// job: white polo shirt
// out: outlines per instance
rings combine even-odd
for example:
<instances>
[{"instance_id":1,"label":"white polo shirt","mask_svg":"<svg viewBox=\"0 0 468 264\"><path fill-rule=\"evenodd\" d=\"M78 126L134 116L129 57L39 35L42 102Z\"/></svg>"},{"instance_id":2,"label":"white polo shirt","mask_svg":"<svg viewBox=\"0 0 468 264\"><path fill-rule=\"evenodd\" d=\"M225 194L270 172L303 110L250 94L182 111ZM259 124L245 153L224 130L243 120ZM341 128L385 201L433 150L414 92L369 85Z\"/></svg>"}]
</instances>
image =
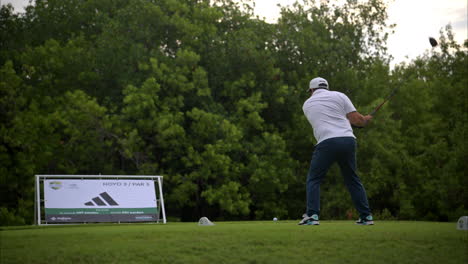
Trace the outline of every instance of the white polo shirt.
<instances>
[{"instance_id":1,"label":"white polo shirt","mask_svg":"<svg viewBox=\"0 0 468 264\"><path fill-rule=\"evenodd\" d=\"M348 113L356 111L354 106L348 97L344 94L339 92L326 90L327 89L319 89L314 91L313 95L307 100L305 102L303 106L303 111L313 129L313 132L318 144L327 139L337 137L355 137L350 123L346 116Z\"/></svg>"}]
</instances>

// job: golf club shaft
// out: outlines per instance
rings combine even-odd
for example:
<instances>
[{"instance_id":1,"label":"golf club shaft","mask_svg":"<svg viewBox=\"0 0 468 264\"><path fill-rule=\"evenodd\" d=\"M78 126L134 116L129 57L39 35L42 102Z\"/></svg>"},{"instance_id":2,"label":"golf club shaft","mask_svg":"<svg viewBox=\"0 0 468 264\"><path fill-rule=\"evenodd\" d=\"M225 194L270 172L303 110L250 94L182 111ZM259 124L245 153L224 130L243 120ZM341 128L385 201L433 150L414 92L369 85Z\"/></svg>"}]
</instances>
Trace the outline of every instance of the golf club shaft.
<instances>
[{"instance_id":1,"label":"golf club shaft","mask_svg":"<svg viewBox=\"0 0 468 264\"><path fill-rule=\"evenodd\" d=\"M389 100L384 100L383 102L372 111L371 110L371 114L370 112L369 115L374 116L377 111Z\"/></svg>"},{"instance_id":2,"label":"golf club shaft","mask_svg":"<svg viewBox=\"0 0 468 264\"><path fill-rule=\"evenodd\" d=\"M397 90L398 90L398 87L397 87L395 88L394 88L390 95L385 98L384 101L373 110L369 113L369 115L374 116L381 107L386 103L395 95ZM364 128L358 126L352 125L353 128L359 128L357 129Z\"/></svg>"},{"instance_id":3,"label":"golf club shaft","mask_svg":"<svg viewBox=\"0 0 468 264\"><path fill-rule=\"evenodd\" d=\"M395 95L397 90L398 90L398 87L394 88L390 95L385 98L383 102L379 105L372 111L371 110L371 114L370 112L369 115L374 116L379 109L386 103Z\"/></svg>"}]
</instances>

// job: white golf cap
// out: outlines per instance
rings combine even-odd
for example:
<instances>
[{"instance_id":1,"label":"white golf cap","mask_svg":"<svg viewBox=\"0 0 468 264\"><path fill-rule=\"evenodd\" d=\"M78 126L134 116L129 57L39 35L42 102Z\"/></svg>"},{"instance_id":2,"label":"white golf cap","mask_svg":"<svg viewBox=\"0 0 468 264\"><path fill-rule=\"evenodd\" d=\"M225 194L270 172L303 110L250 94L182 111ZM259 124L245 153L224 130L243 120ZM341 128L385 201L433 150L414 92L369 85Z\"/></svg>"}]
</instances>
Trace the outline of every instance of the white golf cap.
<instances>
[{"instance_id":1,"label":"white golf cap","mask_svg":"<svg viewBox=\"0 0 468 264\"><path fill-rule=\"evenodd\" d=\"M329 88L327 80L323 79L325 78L318 77L316 78L315 78L310 81L309 88L308 90L322 88L324 88L328 90Z\"/></svg>"}]
</instances>

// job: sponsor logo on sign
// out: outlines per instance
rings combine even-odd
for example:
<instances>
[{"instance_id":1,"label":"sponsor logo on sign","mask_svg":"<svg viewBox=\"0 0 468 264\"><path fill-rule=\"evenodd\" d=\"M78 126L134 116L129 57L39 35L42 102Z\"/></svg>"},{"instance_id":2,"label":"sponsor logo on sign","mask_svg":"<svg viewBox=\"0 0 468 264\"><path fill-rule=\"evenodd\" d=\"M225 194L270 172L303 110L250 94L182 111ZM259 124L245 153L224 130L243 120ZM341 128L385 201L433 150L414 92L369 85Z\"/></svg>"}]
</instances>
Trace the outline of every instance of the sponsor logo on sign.
<instances>
[{"instance_id":1,"label":"sponsor logo on sign","mask_svg":"<svg viewBox=\"0 0 468 264\"><path fill-rule=\"evenodd\" d=\"M49 182L49 187L54 190L57 190L61 188L62 186L62 182L58 181L51 181L53 182Z\"/></svg>"},{"instance_id":2,"label":"sponsor logo on sign","mask_svg":"<svg viewBox=\"0 0 468 264\"><path fill-rule=\"evenodd\" d=\"M118 203L106 192L102 192L104 193L100 193L99 196L92 198L92 201L87 202L83 205L90 206L96 206L94 205L101 206L118 206Z\"/></svg>"},{"instance_id":3,"label":"sponsor logo on sign","mask_svg":"<svg viewBox=\"0 0 468 264\"><path fill-rule=\"evenodd\" d=\"M72 184L70 184L66 187L69 189L79 189L78 185L74 183Z\"/></svg>"},{"instance_id":4,"label":"sponsor logo on sign","mask_svg":"<svg viewBox=\"0 0 468 264\"><path fill-rule=\"evenodd\" d=\"M70 217L52 217L51 220L54 221L67 221L73 219Z\"/></svg>"},{"instance_id":5,"label":"sponsor logo on sign","mask_svg":"<svg viewBox=\"0 0 468 264\"><path fill-rule=\"evenodd\" d=\"M149 219L153 219L153 217L151 216L135 216L135 219L142 220L143 219L147 219L145 220Z\"/></svg>"}]
</instances>

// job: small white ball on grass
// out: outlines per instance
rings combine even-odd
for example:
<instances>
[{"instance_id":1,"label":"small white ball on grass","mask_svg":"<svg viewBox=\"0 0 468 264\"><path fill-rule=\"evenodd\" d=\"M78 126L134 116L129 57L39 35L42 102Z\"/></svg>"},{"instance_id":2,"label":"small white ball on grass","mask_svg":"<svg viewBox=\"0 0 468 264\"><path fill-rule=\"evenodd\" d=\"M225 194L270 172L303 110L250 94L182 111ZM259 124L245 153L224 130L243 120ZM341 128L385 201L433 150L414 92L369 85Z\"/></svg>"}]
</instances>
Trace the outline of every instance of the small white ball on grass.
<instances>
[{"instance_id":1,"label":"small white ball on grass","mask_svg":"<svg viewBox=\"0 0 468 264\"><path fill-rule=\"evenodd\" d=\"M279 218L275 217L274 216L273 221L277 221L278 219Z\"/></svg>"}]
</instances>

